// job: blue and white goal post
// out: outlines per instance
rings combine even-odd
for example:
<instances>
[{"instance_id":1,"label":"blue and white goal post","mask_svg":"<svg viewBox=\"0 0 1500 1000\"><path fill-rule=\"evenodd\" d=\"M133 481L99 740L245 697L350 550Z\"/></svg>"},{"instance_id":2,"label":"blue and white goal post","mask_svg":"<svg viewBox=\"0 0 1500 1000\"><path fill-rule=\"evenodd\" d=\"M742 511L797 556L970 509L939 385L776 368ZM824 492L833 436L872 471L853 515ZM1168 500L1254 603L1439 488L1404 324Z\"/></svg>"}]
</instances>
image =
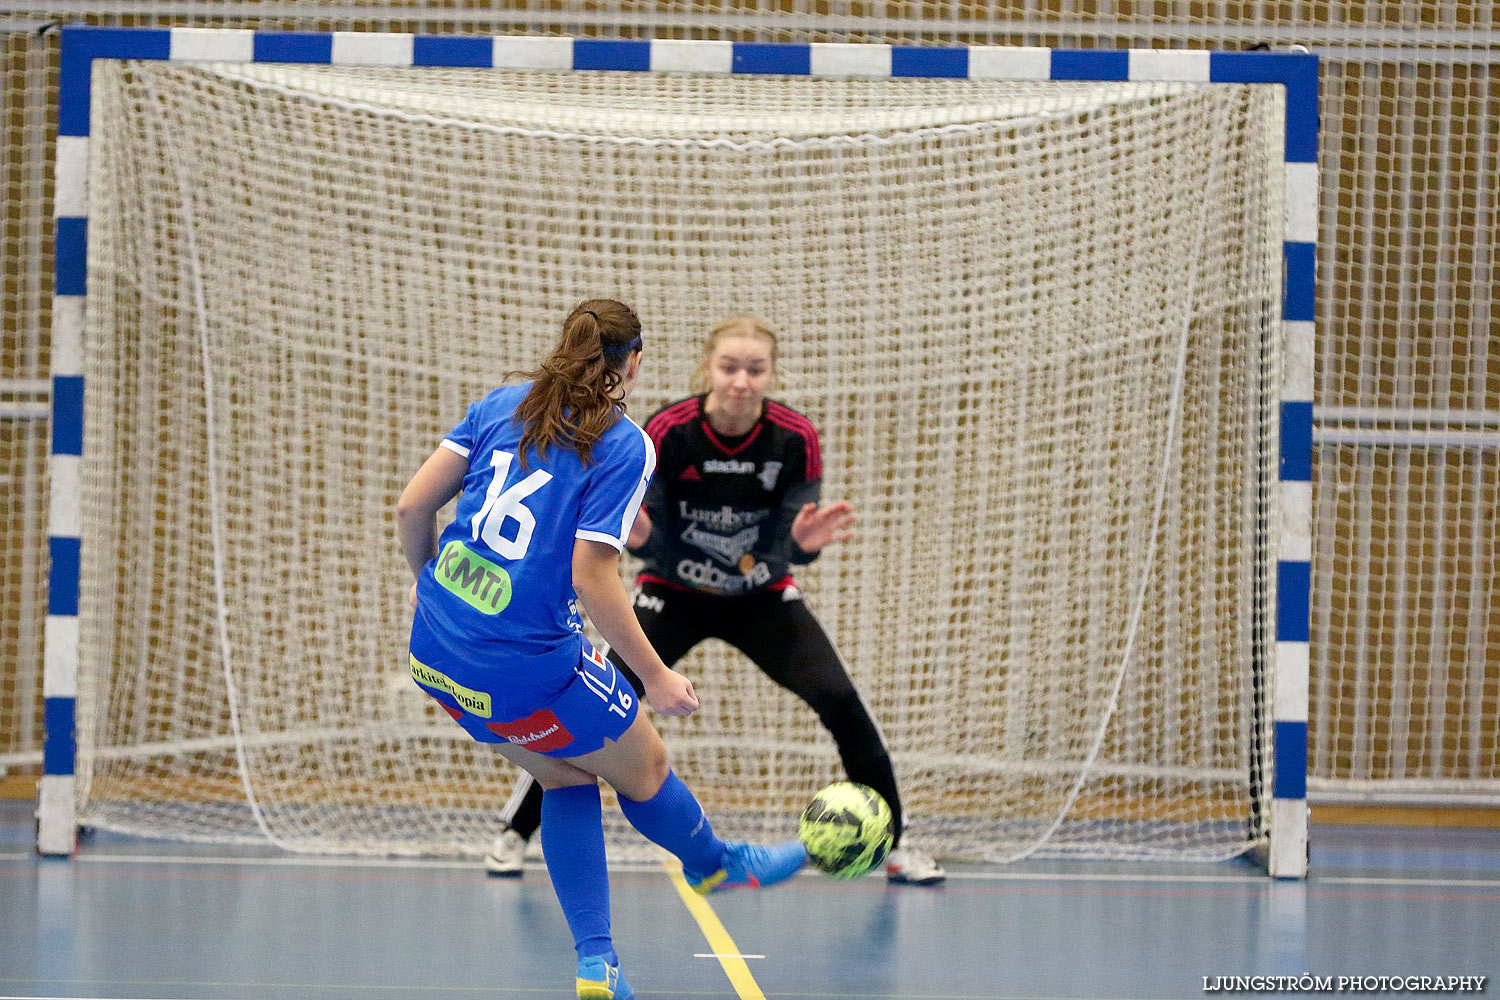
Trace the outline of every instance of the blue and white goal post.
<instances>
[{"instance_id":1,"label":"blue and white goal post","mask_svg":"<svg viewBox=\"0 0 1500 1000\"><path fill-rule=\"evenodd\" d=\"M45 634L44 681L46 740L40 795L37 852L67 856L76 850L75 701L78 689L82 511L80 467L84 450L84 335L88 285L90 112L93 69L98 60L314 64L385 67L430 66L562 71L575 70L879 78L915 77L1031 81L1148 81L1270 85L1285 90L1285 212L1279 441L1279 497L1264 500L1272 518L1279 502L1280 526L1273 581L1268 552L1264 571L1276 601L1274 653L1258 668L1271 677L1270 724L1256 723L1273 741L1269 782L1258 768L1254 781L1270 784L1268 873L1289 879L1306 876L1308 830L1306 801L1311 529L1313 345L1318 189L1318 69L1316 57L1303 53L1228 53L1176 50L1074 51L1028 48L591 40L551 37L473 37L364 33L288 33L236 30L67 28L62 33L55 201L56 262L52 344L52 405L49 605Z\"/></svg>"}]
</instances>

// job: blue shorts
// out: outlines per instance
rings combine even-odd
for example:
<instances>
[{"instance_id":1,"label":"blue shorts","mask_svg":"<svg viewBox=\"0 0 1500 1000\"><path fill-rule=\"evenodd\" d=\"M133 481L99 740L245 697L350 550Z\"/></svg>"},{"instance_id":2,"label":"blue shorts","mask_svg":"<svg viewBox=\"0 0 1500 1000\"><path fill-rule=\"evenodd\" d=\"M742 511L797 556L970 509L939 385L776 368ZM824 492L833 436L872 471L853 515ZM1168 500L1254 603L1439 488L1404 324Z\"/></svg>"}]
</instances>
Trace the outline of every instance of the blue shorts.
<instances>
[{"instance_id":1,"label":"blue shorts","mask_svg":"<svg viewBox=\"0 0 1500 1000\"><path fill-rule=\"evenodd\" d=\"M544 689L525 687L518 691L515 675L501 669L477 668L469 658L451 656L414 628L409 662L413 680L478 742L513 744L552 758L576 757L602 748L606 739L618 740L632 724L640 707L632 687L605 657L583 639L581 656L572 677Z\"/></svg>"}]
</instances>

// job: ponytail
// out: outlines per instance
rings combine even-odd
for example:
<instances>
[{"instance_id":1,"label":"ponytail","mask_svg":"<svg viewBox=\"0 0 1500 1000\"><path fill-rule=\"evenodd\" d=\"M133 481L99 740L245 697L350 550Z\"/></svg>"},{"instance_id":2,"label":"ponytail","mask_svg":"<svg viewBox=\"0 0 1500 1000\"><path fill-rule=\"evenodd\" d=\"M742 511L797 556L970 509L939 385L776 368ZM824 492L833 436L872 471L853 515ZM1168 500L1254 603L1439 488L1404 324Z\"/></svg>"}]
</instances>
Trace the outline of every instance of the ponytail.
<instances>
[{"instance_id":1,"label":"ponytail","mask_svg":"<svg viewBox=\"0 0 1500 1000\"><path fill-rule=\"evenodd\" d=\"M606 299L584 301L565 320L561 340L537 370L508 373L532 380L533 385L513 415L524 426L519 446L523 468L528 450L534 447L539 458L544 458L548 447L557 446L575 450L586 467L592 460L592 446L616 423L626 406L620 389L630 356L641 349L641 325L633 310L618 301Z\"/></svg>"}]
</instances>

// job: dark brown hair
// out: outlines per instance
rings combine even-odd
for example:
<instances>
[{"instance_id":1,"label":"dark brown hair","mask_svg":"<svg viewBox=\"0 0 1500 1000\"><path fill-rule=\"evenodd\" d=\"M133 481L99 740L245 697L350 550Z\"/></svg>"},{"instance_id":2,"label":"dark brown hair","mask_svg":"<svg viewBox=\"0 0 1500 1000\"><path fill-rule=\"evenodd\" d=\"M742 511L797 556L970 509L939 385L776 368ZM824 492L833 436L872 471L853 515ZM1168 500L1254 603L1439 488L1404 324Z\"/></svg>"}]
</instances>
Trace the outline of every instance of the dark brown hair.
<instances>
[{"instance_id":1,"label":"dark brown hair","mask_svg":"<svg viewBox=\"0 0 1500 1000\"><path fill-rule=\"evenodd\" d=\"M565 320L561 340L537 370L508 373L532 380L533 385L513 415L524 427L519 446L523 468L528 449L534 447L541 458L550 446L574 449L586 466L592 462L592 447L617 421L625 406L620 388L631 355L641 349L641 324L631 308L613 299L587 300L575 308Z\"/></svg>"}]
</instances>

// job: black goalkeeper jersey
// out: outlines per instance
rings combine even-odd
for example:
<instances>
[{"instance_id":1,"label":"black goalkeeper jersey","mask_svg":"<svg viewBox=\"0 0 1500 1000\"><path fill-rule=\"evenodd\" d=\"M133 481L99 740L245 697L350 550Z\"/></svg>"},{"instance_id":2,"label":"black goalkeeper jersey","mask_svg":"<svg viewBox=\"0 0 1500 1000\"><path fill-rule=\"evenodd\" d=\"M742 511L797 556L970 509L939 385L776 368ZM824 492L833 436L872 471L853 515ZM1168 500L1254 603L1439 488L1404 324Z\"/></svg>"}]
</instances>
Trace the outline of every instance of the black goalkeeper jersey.
<instances>
[{"instance_id":1,"label":"black goalkeeper jersey","mask_svg":"<svg viewBox=\"0 0 1500 1000\"><path fill-rule=\"evenodd\" d=\"M646 562L641 578L705 593L735 595L788 586L790 565L810 562L814 557L797 546L790 534L791 523L800 507L819 498L822 471L818 437L810 421L795 411L770 399L764 401L760 418L747 434L730 439L711 430L704 412L705 394L666 405L644 424L657 450L657 468L644 504L654 527L642 547L630 550Z\"/></svg>"}]
</instances>

